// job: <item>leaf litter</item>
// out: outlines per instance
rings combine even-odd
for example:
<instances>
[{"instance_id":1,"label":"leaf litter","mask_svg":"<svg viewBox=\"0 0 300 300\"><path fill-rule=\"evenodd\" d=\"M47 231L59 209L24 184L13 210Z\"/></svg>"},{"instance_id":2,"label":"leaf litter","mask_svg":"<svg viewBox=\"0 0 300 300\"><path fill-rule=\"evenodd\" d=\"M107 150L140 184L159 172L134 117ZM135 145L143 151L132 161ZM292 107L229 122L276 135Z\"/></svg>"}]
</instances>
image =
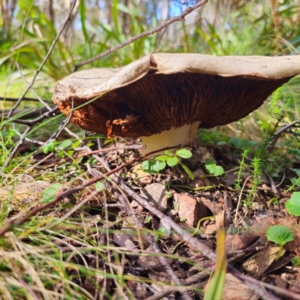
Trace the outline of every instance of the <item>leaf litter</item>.
<instances>
[{"instance_id":1,"label":"leaf litter","mask_svg":"<svg viewBox=\"0 0 300 300\"><path fill-rule=\"evenodd\" d=\"M268 292L282 299L299 299L294 295L300 292L300 279L299 266L291 264L291 259L299 256L300 246L299 226L297 218L289 214L285 207L286 201L291 197L291 193L275 194L267 177L263 179L251 203L247 204L247 195L252 188L251 181L247 181L247 171L242 175L243 191L235 191L234 184L237 174L231 170L239 168L237 160L227 149L218 146L215 151L211 147L205 160L197 159L198 147L191 147L193 157L183 161L193 173L194 181L178 164L170 165L155 174L146 173L141 167L141 162L137 150L113 150L101 155L91 168L79 176L74 177L72 173L66 174L64 180L67 185L57 182L48 182L44 186L38 180L34 183L44 188L36 197L35 202L36 206L51 202L62 191L75 187L106 174L108 170L120 168L94 185L89 185L65 197L62 203L57 203L52 207L42 211L43 217L51 216L48 224L42 223L38 233L47 233L55 250L48 249L46 253L57 251L63 253L63 265L70 261L74 267L65 267L66 275L87 299L109 299L114 296L127 298L132 296L136 299L186 299L187 294L191 299L202 299L210 277L214 269L214 262L201 253L197 247L182 238L182 234L170 226L167 218L171 218L185 232L199 241L214 252L216 248L218 227L215 218L222 212L225 216L224 223L226 235L223 246L229 264L252 278L273 286ZM227 270L222 299L258 299L257 294L247 285ZM266 231L273 225L285 226L294 232L294 239L285 245L280 257L276 259L279 249L278 245L266 240ZM9 218L13 219L20 214L24 215L22 203L33 193L25 191L21 197L19 192L10 195L14 209L10 211ZM165 217L155 215L135 198L136 194L144 198ZM55 286L50 284L48 290L54 290L59 294L63 293L63 286L59 284ZM33 240L24 233L21 242L33 246ZM225 173L219 177L211 168L221 167ZM21 180L13 186L18 192L25 183ZM41 173L48 168L46 160L39 168ZM243 204L236 210L241 193ZM132 195L122 188L122 184L130 188ZM88 158L80 161L84 170ZM1 189L1 193L8 193L10 188ZM28 228L29 224L24 223L19 225ZM55 172L55 167L50 167L50 171ZM39 217L32 219L38 222Z\"/></svg>"}]
</instances>

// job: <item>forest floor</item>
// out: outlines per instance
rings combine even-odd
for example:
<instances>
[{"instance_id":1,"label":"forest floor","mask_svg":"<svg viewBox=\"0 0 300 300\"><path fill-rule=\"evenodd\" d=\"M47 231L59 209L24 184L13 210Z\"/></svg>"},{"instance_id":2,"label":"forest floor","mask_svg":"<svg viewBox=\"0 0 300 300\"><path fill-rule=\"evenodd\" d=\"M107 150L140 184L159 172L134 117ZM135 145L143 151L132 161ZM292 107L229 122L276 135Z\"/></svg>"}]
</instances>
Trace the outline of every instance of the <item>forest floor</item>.
<instances>
[{"instance_id":1,"label":"forest floor","mask_svg":"<svg viewBox=\"0 0 300 300\"><path fill-rule=\"evenodd\" d=\"M215 265L215 253L218 244L217 254L228 265L226 277L218 280L218 286L224 286L222 299L300 299L300 264L298 259L300 248L299 220L286 210L286 202L292 197L291 178L297 177L296 171L300 163L297 159L275 179L262 169L262 161L259 169L248 156L230 146L191 146L192 158L182 159L172 167L167 166L155 175L142 170L142 162L149 158L139 158L138 146L127 142L125 150L122 143L115 146L107 145L99 151L84 147L65 157L38 152L33 155L32 176L22 175L13 186L13 195L7 208L9 213L0 234L10 240L9 232L13 229L20 243L40 254L46 261L51 257L61 262L65 273L62 281L51 279L46 289L61 295L67 281L71 290L73 299L202 299L204 290L217 288L207 285L213 273L222 273L221 261ZM275 225L282 225L294 235L284 246L281 253L279 245L266 237L266 230ZM54 266L42 263L33 262L28 252L26 256L37 273L57 272ZM6 186L0 189L2 198L12 192L12 186ZM80 165L86 172L80 175L71 167L75 164ZM31 292L39 299L43 291L30 287ZM4 276L16 272L8 267L1 270ZM56 174L52 180L45 180L45 174ZM174 149L169 149L168 155L177 155ZM47 242L40 237L47 234ZM26 285L32 285L25 276ZM223 240L221 232L227 233Z\"/></svg>"}]
</instances>

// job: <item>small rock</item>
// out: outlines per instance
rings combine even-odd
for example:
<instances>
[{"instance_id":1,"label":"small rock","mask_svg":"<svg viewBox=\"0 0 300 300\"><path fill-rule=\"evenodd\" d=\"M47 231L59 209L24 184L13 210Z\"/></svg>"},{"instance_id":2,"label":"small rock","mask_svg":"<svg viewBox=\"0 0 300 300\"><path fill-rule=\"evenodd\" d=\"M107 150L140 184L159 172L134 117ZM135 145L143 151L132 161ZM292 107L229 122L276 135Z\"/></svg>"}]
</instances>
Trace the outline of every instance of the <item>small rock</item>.
<instances>
[{"instance_id":1,"label":"small rock","mask_svg":"<svg viewBox=\"0 0 300 300\"><path fill-rule=\"evenodd\" d=\"M138 184L143 187L151 183L152 181L152 175L148 173L143 171L141 165L142 164L137 164L139 165L134 166L131 171L130 173L130 177Z\"/></svg>"},{"instance_id":2,"label":"small rock","mask_svg":"<svg viewBox=\"0 0 300 300\"><path fill-rule=\"evenodd\" d=\"M130 204L130 207L136 209L140 212L144 211L144 207L140 205L137 201L133 200Z\"/></svg>"},{"instance_id":3,"label":"small rock","mask_svg":"<svg viewBox=\"0 0 300 300\"><path fill-rule=\"evenodd\" d=\"M252 226L248 226L247 230L241 233L238 233L234 235L227 235L225 241L225 247L227 252L232 252L237 250L244 249L246 248L261 236L264 236L266 231L268 227L273 225L277 223L275 223L275 219L273 216L269 216L256 221Z\"/></svg>"},{"instance_id":4,"label":"small rock","mask_svg":"<svg viewBox=\"0 0 300 300\"><path fill-rule=\"evenodd\" d=\"M261 189L265 191L266 192L272 191L271 186L270 188L267 184L263 183L261 187Z\"/></svg>"},{"instance_id":5,"label":"small rock","mask_svg":"<svg viewBox=\"0 0 300 300\"><path fill-rule=\"evenodd\" d=\"M210 235L217 231L217 224L215 223L213 224L208 224L205 229L204 233L207 235Z\"/></svg>"},{"instance_id":6,"label":"small rock","mask_svg":"<svg viewBox=\"0 0 300 300\"><path fill-rule=\"evenodd\" d=\"M159 183L153 183L151 184L146 186L145 188L141 189L141 193L143 197L147 198L150 202L154 203L158 208L159 210L164 211L167 209L167 202L166 191L165 186Z\"/></svg>"},{"instance_id":7,"label":"small rock","mask_svg":"<svg viewBox=\"0 0 300 300\"><path fill-rule=\"evenodd\" d=\"M196 164L200 161L201 162L205 162L207 158L208 159L214 158L211 150L207 147L197 147L197 148L194 152L193 150L193 154L192 158L190 158L189 162L192 164Z\"/></svg>"},{"instance_id":8,"label":"small rock","mask_svg":"<svg viewBox=\"0 0 300 300\"><path fill-rule=\"evenodd\" d=\"M180 184L182 185L186 185L188 180L188 178L186 174L182 174L179 176Z\"/></svg>"},{"instance_id":9,"label":"small rock","mask_svg":"<svg viewBox=\"0 0 300 300\"><path fill-rule=\"evenodd\" d=\"M219 212L223 210L223 205L217 202L214 202L209 199L204 197L200 197L199 201L201 201L202 205L204 205L211 211L213 215L217 215Z\"/></svg>"},{"instance_id":10,"label":"small rock","mask_svg":"<svg viewBox=\"0 0 300 300\"><path fill-rule=\"evenodd\" d=\"M205 174L202 168L200 168L196 169L193 173L195 178L205 176Z\"/></svg>"},{"instance_id":11,"label":"small rock","mask_svg":"<svg viewBox=\"0 0 300 300\"><path fill-rule=\"evenodd\" d=\"M160 261L158 256L151 255L147 256L144 256L140 255L137 261L137 265L144 268L156 268L161 265ZM146 249L146 252L154 252L153 248L154 247L150 246Z\"/></svg>"},{"instance_id":12,"label":"small rock","mask_svg":"<svg viewBox=\"0 0 300 300\"><path fill-rule=\"evenodd\" d=\"M178 211L174 209L170 210L167 214L168 216L173 217L177 215Z\"/></svg>"},{"instance_id":13,"label":"small rock","mask_svg":"<svg viewBox=\"0 0 300 300\"><path fill-rule=\"evenodd\" d=\"M197 170L193 172L195 180L194 178L194 180L190 182L190 186L193 187L202 187L211 185L206 177L205 173L204 173L203 169L199 168Z\"/></svg>"},{"instance_id":14,"label":"small rock","mask_svg":"<svg viewBox=\"0 0 300 300\"><path fill-rule=\"evenodd\" d=\"M0 198L3 203L6 201L9 202L9 210L17 209L18 211L22 207L29 205L36 206L35 201L39 201L44 191L51 186L51 182L39 180L35 181L27 177L22 178L26 180L23 182L16 182L12 185L8 185L4 187L0 187Z\"/></svg>"},{"instance_id":15,"label":"small rock","mask_svg":"<svg viewBox=\"0 0 300 300\"><path fill-rule=\"evenodd\" d=\"M133 208L137 208L139 205L140 204L136 201L134 200L130 203L130 207Z\"/></svg>"},{"instance_id":16,"label":"small rock","mask_svg":"<svg viewBox=\"0 0 300 300\"><path fill-rule=\"evenodd\" d=\"M114 233L113 238L113 242L119 246L122 247L124 247L131 251L132 253L132 255L134 255L133 253L136 252L137 252L138 255L138 249L137 251L136 246L130 238L126 233L122 233L122 231L121 231Z\"/></svg>"},{"instance_id":17,"label":"small rock","mask_svg":"<svg viewBox=\"0 0 300 300\"><path fill-rule=\"evenodd\" d=\"M175 194L174 197L175 202L178 204L178 214L181 220L185 220L185 221L188 226L195 227L200 219L206 217L208 211L206 207L201 203L186 194Z\"/></svg>"}]
</instances>

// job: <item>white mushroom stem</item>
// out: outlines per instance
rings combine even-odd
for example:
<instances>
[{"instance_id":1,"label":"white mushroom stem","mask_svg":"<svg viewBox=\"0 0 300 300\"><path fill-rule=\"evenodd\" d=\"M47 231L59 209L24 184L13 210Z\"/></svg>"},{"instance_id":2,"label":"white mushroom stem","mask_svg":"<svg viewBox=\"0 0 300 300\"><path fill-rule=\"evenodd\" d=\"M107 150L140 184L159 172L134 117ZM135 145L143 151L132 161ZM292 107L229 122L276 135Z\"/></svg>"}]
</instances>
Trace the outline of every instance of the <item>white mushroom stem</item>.
<instances>
[{"instance_id":1,"label":"white mushroom stem","mask_svg":"<svg viewBox=\"0 0 300 300\"><path fill-rule=\"evenodd\" d=\"M162 148L176 146L184 146L188 144L191 144L195 142L196 133L200 123L198 121L191 124L185 125L181 127L177 128L173 128L169 130L164 131L159 134L157 134L147 137L142 137L142 141L146 146L146 148L141 150L142 155Z\"/></svg>"}]
</instances>

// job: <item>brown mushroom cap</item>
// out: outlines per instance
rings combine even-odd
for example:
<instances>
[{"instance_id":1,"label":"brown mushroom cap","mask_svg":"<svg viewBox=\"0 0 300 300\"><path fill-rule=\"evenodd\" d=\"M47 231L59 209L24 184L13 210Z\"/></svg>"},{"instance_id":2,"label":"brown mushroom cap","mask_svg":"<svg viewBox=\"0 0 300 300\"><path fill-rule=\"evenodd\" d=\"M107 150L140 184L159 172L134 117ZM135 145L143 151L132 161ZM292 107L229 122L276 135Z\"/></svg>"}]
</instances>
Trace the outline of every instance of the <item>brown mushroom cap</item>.
<instances>
[{"instance_id":1,"label":"brown mushroom cap","mask_svg":"<svg viewBox=\"0 0 300 300\"><path fill-rule=\"evenodd\" d=\"M94 69L77 72L59 81L54 91L53 100L64 114L69 116L73 104L75 108L81 106L73 111L71 122L89 131L112 134L129 137L148 136L167 130L200 121L200 127L209 128L230 123L240 119L259 107L271 93L294 76L300 73L300 56L264 57L252 56L254 57L233 56L219 57L197 54L163 54L159 53L146 56L124 67L116 69Z\"/></svg>"}]
</instances>

